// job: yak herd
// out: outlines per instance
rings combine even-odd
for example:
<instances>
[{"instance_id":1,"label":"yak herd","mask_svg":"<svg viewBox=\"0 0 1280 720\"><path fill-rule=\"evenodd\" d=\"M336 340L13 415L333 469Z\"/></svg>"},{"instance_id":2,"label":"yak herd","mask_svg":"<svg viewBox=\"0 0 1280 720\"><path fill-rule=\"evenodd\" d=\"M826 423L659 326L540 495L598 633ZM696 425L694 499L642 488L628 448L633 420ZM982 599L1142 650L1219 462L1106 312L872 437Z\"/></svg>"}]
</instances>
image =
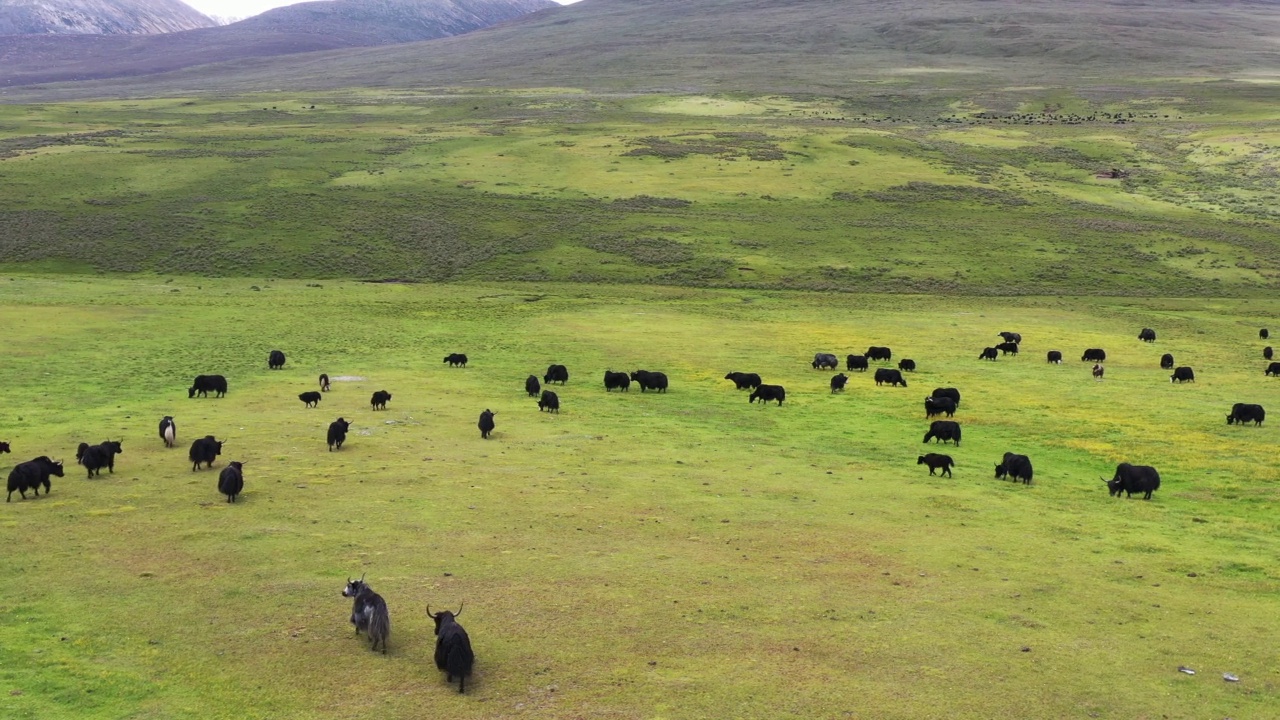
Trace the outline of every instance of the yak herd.
<instances>
[{"instance_id":1,"label":"yak herd","mask_svg":"<svg viewBox=\"0 0 1280 720\"><path fill-rule=\"evenodd\" d=\"M468 635L457 620L462 611L433 613L427 612L434 621L436 638L435 662L450 683L456 676L462 693L475 660ZM349 580L341 594L354 602L350 619L358 634L365 633L373 649L385 652L391 624L385 601L362 579ZM51 477L64 477L63 462L43 456L16 465L9 474L7 503L15 490L25 500L27 491L50 493ZM1160 485L1160 476L1154 467L1119 463L1111 480L1103 479L1112 497L1140 495L1149 500ZM525 381L525 393L536 399L540 411L559 413L561 403L556 393L542 385L567 384L570 374L564 365L552 364L541 379L530 374ZM605 370L604 391L628 392L633 382L644 392L666 393L669 383L665 373L643 370L628 373ZM91 479L104 468L113 474L116 456L123 453L123 439L96 444L80 443L75 457ZM739 390L751 390L749 402L784 404L786 393L784 386L765 384L758 373L731 372L723 376ZM926 419L955 416L960 406L960 391L955 388L936 388L924 401ZM995 478L1031 484L1034 470L1028 456L1008 452L995 467ZM227 442L209 434L193 441L188 452L193 471L212 466ZM244 489L243 461L231 461L219 472L218 490L232 504ZM961 444L961 423L950 419L932 420L922 442ZM229 388L224 375L198 375L188 390L188 397L225 396ZM877 368L873 375L876 386L908 387L902 373L916 371L915 360L901 359L897 368ZM889 347L871 346L864 354L846 356L845 371L866 372L871 361L890 362L893 355ZM1261 426L1266 411L1258 404L1236 403L1226 417L1228 424ZM1001 332L1002 343L982 349L978 359L993 361L1004 355L1017 356L1022 338L1017 332ZM951 477L955 461L949 454L929 453L917 457L917 464L927 466L930 473ZM340 450L352 423L340 417L328 426L327 442L330 451ZM1166 353L1160 358L1160 368L1173 371L1171 382L1195 382L1191 367L1174 367L1173 355ZM316 407L331 387L327 373L319 376L320 391L306 391L297 397L308 407ZM167 447L176 447L177 429L173 416L165 416L159 424L159 435ZM1094 377L1101 380L1106 354L1101 348L1089 348L1080 356L1083 362L1094 362ZM816 353L810 366L816 370L838 370L839 358L831 353ZM484 409L477 424L483 439L489 439L495 430L494 410ZM385 410L393 395L380 389L371 398L372 410ZM282 369L287 361L283 352L274 349L267 360L270 370ZM841 372L830 379L831 393L843 392L850 377ZM451 367L465 368L469 360L465 354L453 353L443 359ZM1143 328L1137 337L1144 342L1156 342L1155 330ZM1055 350L1047 352L1048 363L1062 363L1062 352ZM1270 363L1265 374L1280 376L1280 363ZM11 453L10 443L0 442L0 453ZM1264 359L1271 360L1272 347L1264 348ZM1267 340L1269 333L1263 328L1258 337Z\"/></svg>"}]
</instances>

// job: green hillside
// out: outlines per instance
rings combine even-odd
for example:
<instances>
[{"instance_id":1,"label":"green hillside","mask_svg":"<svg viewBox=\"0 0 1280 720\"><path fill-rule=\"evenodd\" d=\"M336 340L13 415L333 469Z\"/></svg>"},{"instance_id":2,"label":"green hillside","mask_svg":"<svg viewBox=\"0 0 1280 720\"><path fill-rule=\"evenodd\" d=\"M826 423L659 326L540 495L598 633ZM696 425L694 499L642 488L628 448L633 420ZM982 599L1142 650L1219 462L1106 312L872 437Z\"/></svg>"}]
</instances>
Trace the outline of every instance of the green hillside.
<instances>
[{"instance_id":1,"label":"green hillside","mask_svg":"<svg viewBox=\"0 0 1280 720\"><path fill-rule=\"evenodd\" d=\"M963 294L1250 295L1276 288L1280 267L1275 237L1275 117L1269 89L1242 83L1188 85L1177 95L1109 99L1057 90L1012 91L953 102L893 93L846 98L666 95L619 97L570 91L305 95L0 106L0 254L11 267L60 270L419 280L529 280Z\"/></svg>"}]
</instances>

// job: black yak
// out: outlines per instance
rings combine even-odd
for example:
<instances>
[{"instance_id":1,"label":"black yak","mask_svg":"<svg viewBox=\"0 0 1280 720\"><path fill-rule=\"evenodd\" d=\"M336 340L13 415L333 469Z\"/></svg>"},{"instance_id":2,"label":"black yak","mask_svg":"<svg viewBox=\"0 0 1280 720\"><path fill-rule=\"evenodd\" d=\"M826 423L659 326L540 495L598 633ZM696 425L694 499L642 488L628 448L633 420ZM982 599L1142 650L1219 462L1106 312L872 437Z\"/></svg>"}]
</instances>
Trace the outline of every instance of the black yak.
<instances>
[{"instance_id":1,"label":"black yak","mask_svg":"<svg viewBox=\"0 0 1280 720\"><path fill-rule=\"evenodd\" d=\"M865 355L868 360L883 361L890 361L892 357L892 353L890 348L886 347L870 346L866 352Z\"/></svg>"},{"instance_id":2,"label":"black yak","mask_svg":"<svg viewBox=\"0 0 1280 720\"><path fill-rule=\"evenodd\" d=\"M569 376L566 366L558 364L551 364L548 368L542 380L546 384L557 382L563 385L568 382Z\"/></svg>"},{"instance_id":3,"label":"black yak","mask_svg":"<svg viewBox=\"0 0 1280 720\"><path fill-rule=\"evenodd\" d=\"M901 359L898 364L898 369L901 371L914 372L916 369L916 362L912 359Z\"/></svg>"},{"instance_id":4,"label":"black yak","mask_svg":"<svg viewBox=\"0 0 1280 720\"><path fill-rule=\"evenodd\" d=\"M844 390L849 377L842 373L833 376L830 380L830 389L833 394Z\"/></svg>"},{"instance_id":5,"label":"black yak","mask_svg":"<svg viewBox=\"0 0 1280 720\"><path fill-rule=\"evenodd\" d=\"M114 456L122 453L122 441L108 441L91 446L85 443L81 443L77 452L77 461L87 469L87 477L91 478L100 474L101 467L107 467L112 474L114 470Z\"/></svg>"},{"instance_id":6,"label":"black yak","mask_svg":"<svg viewBox=\"0 0 1280 720\"><path fill-rule=\"evenodd\" d=\"M525 390L528 396L533 397L539 397L541 386L536 375L530 375L526 378L525 385Z\"/></svg>"},{"instance_id":7,"label":"black yak","mask_svg":"<svg viewBox=\"0 0 1280 720\"><path fill-rule=\"evenodd\" d=\"M1171 353L1166 353L1161 356L1160 365L1161 369L1168 370L1173 369L1175 362L1174 357Z\"/></svg>"},{"instance_id":8,"label":"black yak","mask_svg":"<svg viewBox=\"0 0 1280 720\"><path fill-rule=\"evenodd\" d=\"M194 378L192 386L189 389L189 398L193 398L197 396L207 397L208 392L215 392L216 397L223 397L227 391L227 381L225 377L221 375L199 375Z\"/></svg>"},{"instance_id":9,"label":"black yak","mask_svg":"<svg viewBox=\"0 0 1280 720\"><path fill-rule=\"evenodd\" d=\"M954 416L956 409L955 401L951 397L941 396L931 396L925 398L924 405L926 412L926 419L937 415L946 414L948 418Z\"/></svg>"},{"instance_id":10,"label":"black yak","mask_svg":"<svg viewBox=\"0 0 1280 720\"><path fill-rule=\"evenodd\" d=\"M931 422L929 431L924 436L923 443L928 443L932 438L939 442L953 441L957 447L961 440L961 428L958 422L940 420Z\"/></svg>"},{"instance_id":11,"label":"black yak","mask_svg":"<svg viewBox=\"0 0 1280 720\"><path fill-rule=\"evenodd\" d=\"M216 457L220 454L225 441L217 441L213 435L208 435L193 442L189 452L189 459L193 464L193 471L198 470L201 464L206 464L210 469Z\"/></svg>"},{"instance_id":12,"label":"black yak","mask_svg":"<svg viewBox=\"0 0 1280 720\"><path fill-rule=\"evenodd\" d=\"M318 407L318 403L322 398L321 392L313 391L303 392L298 396L299 400L303 401L306 407Z\"/></svg>"},{"instance_id":13,"label":"black yak","mask_svg":"<svg viewBox=\"0 0 1280 720\"><path fill-rule=\"evenodd\" d=\"M392 398L392 394L384 390L380 390L373 393L371 397L371 405L373 410L386 410L386 405Z\"/></svg>"},{"instance_id":14,"label":"black yak","mask_svg":"<svg viewBox=\"0 0 1280 720\"><path fill-rule=\"evenodd\" d=\"M1001 479L1007 476L1016 481L1021 480L1023 484L1030 484L1033 477L1033 468L1028 456L1005 452L1001 463L995 466L995 477Z\"/></svg>"},{"instance_id":15,"label":"black yak","mask_svg":"<svg viewBox=\"0 0 1280 720\"><path fill-rule=\"evenodd\" d=\"M487 409L480 414L477 427L482 432L482 439L488 439L495 427L494 412Z\"/></svg>"},{"instance_id":16,"label":"black yak","mask_svg":"<svg viewBox=\"0 0 1280 720\"><path fill-rule=\"evenodd\" d=\"M899 370L886 368L880 368L875 371L874 379L877 386L887 383L895 387L899 385L903 387L907 387L907 383Z\"/></svg>"},{"instance_id":17,"label":"black yak","mask_svg":"<svg viewBox=\"0 0 1280 720\"><path fill-rule=\"evenodd\" d=\"M849 354L846 359L846 369L849 371L866 371L868 368L868 358L864 355L859 355Z\"/></svg>"},{"instance_id":18,"label":"black yak","mask_svg":"<svg viewBox=\"0 0 1280 720\"><path fill-rule=\"evenodd\" d=\"M455 677L459 680L459 693L464 693L465 679L473 672L474 656L467 633L456 620L464 609L461 605L457 614L450 611L443 611L433 614L427 605L427 613L435 621L435 633L437 637L434 659L438 669L445 672L447 682L452 682Z\"/></svg>"},{"instance_id":19,"label":"black yak","mask_svg":"<svg viewBox=\"0 0 1280 720\"><path fill-rule=\"evenodd\" d=\"M1150 500L1153 492L1160 487L1160 477L1155 468L1148 466L1139 466L1121 462L1117 467L1113 480L1102 480L1108 486L1110 495L1116 497L1123 493L1129 498L1135 493L1143 493L1143 499Z\"/></svg>"},{"instance_id":20,"label":"black yak","mask_svg":"<svg viewBox=\"0 0 1280 720\"><path fill-rule=\"evenodd\" d=\"M1093 348L1085 350L1081 358L1081 362L1105 362L1106 354L1103 349Z\"/></svg>"},{"instance_id":21,"label":"black yak","mask_svg":"<svg viewBox=\"0 0 1280 720\"><path fill-rule=\"evenodd\" d=\"M762 382L761 376L755 373L731 372L725 375L724 379L734 381L736 389L740 390L757 388Z\"/></svg>"},{"instance_id":22,"label":"black yak","mask_svg":"<svg viewBox=\"0 0 1280 720\"><path fill-rule=\"evenodd\" d=\"M30 490L35 491L35 496L39 497L39 486L43 484L47 496L50 492L51 486L50 476L64 477L63 462L52 460L46 456L40 456L30 461L16 465L11 471L8 477L8 494L5 502L10 502L12 492L19 491L21 498L25 500L25 491Z\"/></svg>"},{"instance_id":23,"label":"black yak","mask_svg":"<svg viewBox=\"0 0 1280 720\"><path fill-rule=\"evenodd\" d=\"M443 363L448 363L450 367L465 367L468 361L467 355L460 353L451 353L443 359Z\"/></svg>"},{"instance_id":24,"label":"black yak","mask_svg":"<svg viewBox=\"0 0 1280 720\"><path fill-rule=\"evenodd\" d=\"M988 360L995 361L998 356L998 352L996 348L992 347L985 347L980 353L978 360Z\"/></svg>"},{"instance_id":25,"label":"black yak","mask_svg":"<svg viewBox=\"0 0 1280 720\"><path fill-rule=\"evenodd\" d=\"M649 390L665 393L668 387L668 379L666 375L661 372L642 370L638 370L630 374L630 379L640 385L642 393Z\"/></svg>"},{"instance_id":26,"label":"black yak","mask_svg":"<svg viewBox=\"0 0 1280 720\"><path fill-rule=\"evenodd\" d=\"M1001 355L1007 355L1011 354L1016 356L1019 352L1019 344L1010 342L1008 343L1000 343L995 346L996 350L1000 351Z\"/></svg>"},{"instance_id":27,"label":"black yak","mask_svg":"<svg viewBox=\"0 0 1280 720\"><path fill-rule=\"evenodd\" d=\"M272 350L269 354L268 365L269 363L269 369L282 369L286 361L285 354L279 350Z\"/></svg>"},{"instance_id":28,"label":"black yak","mask_svg":"<svg viewBox=\"0 0 1280 720\"><path fill-rule=\"evenodd\" d=\"M918 456L917 465L923 464L928 466L930 476L934 475L936 470L941 468L943 476L952 477L951 469L954 465L954 461L949 455L930 453L922 456Z\"/></svg>"},{"instance_id":29,"label":"black yak","mask_svg":"<svg viewBox=\"0 0 1280 720\"><path fill-rule=\"evenodd\" d=\"M329 425L327 433L327 442L329 451L340 450L344 442L351 423L340 417Z\"/></svg>"},{"instance_id":30,"label":"black yak","mask_svg":"<svg viewBox=\"0 0 1280 720\"><path fill-rule=\"evenodd\" d=\"M1227 425L1236 424L1243 425L1249 422L1253 422L1255 426L1259 426L1265 421L1265 410L1261 405L1255 404L1235 403L1232 408L1231 412L1227 417Z\"/></svg>"},{"instance_id":31,"label":"black yak","mask_svg":"<svg viewBox=\"0 0 1280 720\"><path fill-rule=\"evenodd\" d=\"M932 393L932 397L937 398L945 397L953 400L957 408L961 404L960 399L960 392L955 388L935 388Z\"/></svg>"},{"instance_id":32,"label":"black yak","mask_svg":"<svg viewBox=\"0 0 1280 720\"><path fill-rule=\"evenodd\" d=\"M1047 362L1053 364L1062 364L1062 355L1061 351L1053 350L1047 352Z\"/></svg>"},{"instance_id":33,"label":"black yak","mask_svg":"<svg viewBox=\"0 0 1280 720\"><path fill-rule=\"evenodd\" d=\"M749 403L754 403L758 398L764 406L768 401L775 400L780 407L785 399L785 390L783 386L775 385L761 384L752 393L749 398Z\"/></svg>"},{"instance_id":34,"label":"black yak","mask_svg":"<svg viewBox=\"0 0 1280 720\"><path fill-rule=\"evenodd\" d=\"M1195 382L1195 376L1192 368L1187 366L1182 366L1176 368L1170 377L1172 382Z\"/></svg>"},{"instance_id":35,"label":"black yak","mask_svg":"<svg viewBox=\"0 0 1280 720\"><path fill-rule=\"evenodd\" d=\"M243 462L233 460L221 471L218 482L218 491L227 496L227 503L234 503L236 498L243 489L244 483L242 470Z\"/></svg>"},{"instance_id":36,"label":"black yak","mask_svg":"<svg viewBox=\"0 0 1280 720\"><path fill-rule=\"evenodd\" d=\"M560 407L558 396L555 392L548 390L544 390L538 402L538 406L540 411L554 412L558 414Z\"/></svg>"},{"instance_id":37,"label":"black yak","mask_svg":"<svg viewBox=\"0 0 1280 720\"><path fill-rule=\"evenodd\" d=\"M630 376L625 372L616 372L606 369L603 381L607 392L616 389L628 393L631 382Z\"/></svg>"},{"instance_id":38,"label":"black yak","mask_svg":"<svg viewBox=\"0 0 1280 720\"><path fill-rule=\"evenodd\" d=\"M1138 339L1147 342L1156 342L1156 334L1154 330L1150 328L1143 328L1138 335Z\"/></svg>"}]
</instances>

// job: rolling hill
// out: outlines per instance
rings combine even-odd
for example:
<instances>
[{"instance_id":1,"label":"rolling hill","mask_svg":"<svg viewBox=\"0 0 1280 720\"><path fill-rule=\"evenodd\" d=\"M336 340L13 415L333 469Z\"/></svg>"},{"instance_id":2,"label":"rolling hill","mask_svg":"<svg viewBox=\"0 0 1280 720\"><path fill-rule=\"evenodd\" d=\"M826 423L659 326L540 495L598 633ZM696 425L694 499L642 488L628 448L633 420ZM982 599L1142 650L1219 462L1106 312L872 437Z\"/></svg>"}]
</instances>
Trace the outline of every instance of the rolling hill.
<instances>
[{"instance_id":1,"label":"rolling hill","mask_svg":"<svg viewBox=\"0 0 1280 720\"><path fill-rule=\"evenodd\" d=\"M0 35L145 35L175 32L215 26L215 21L178 0L0 0Z\"/></svg>"},{"instance_id":2,"label":"rolling hill","mask_svg":"<svg viewBox=\"0 0 1280 720\"><path fill-rule=\"evenodd\" d=\"M861 89L865 80L921 78L967 86L1068 80L1074 83L1106 84L1118 78L1210 76L1280 71L1280 51L1273 39L1280 33L1280 6L1272 2L1190 3L1177 0L1082 0L1067 10L1053 1L958 0L951 2L844 0L696 0L676 3L662 0L587 0L554 12L531 16L488 32L421 45L337 51L303 58L243 59L120 84L107 83L75 92L103 95L163 94L216 85L219 89L248 91L285 85L300 88L440 86L566 86L618 90L699 90L842 93Z\"/></svg>"},{"instance_id":3,"label":"rolling hill","mask_svg":"<svg viewBox=\"0 0 1280 720\"><path fill-rule=\"evenodd\" d=\"M156 35L0 35L0 86L138 76L171 71L195 65L344 48L384 45L435 39L469 32L540 10L558 7L552 0L336 0L324 2L308 2L279 8L230 25Z\"/></svg>"}]
</instances>

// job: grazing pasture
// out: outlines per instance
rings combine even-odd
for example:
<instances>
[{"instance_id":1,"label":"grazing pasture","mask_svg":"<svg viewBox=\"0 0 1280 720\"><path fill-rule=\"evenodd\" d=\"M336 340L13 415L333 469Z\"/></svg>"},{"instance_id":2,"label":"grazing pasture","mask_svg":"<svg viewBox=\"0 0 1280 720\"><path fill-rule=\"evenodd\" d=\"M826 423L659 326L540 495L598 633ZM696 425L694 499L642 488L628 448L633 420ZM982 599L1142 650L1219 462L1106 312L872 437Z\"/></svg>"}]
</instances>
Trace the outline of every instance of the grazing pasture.
<instances>
[{"instance_id":1,"label":"grazing pasture","mask_svg":"<svg viewBox=\"0 0 1280 720\"><path fill-rule=\"evenodd\" d=\"M4 718L416 717L638 717L1062 717L1141 718L1267 717L1276 707L1275 618L1280 616L1280 471L1274 463L1275 427L1228 427L1223 418L1237 401L1279 407L1280 380L1264 376L1257 328L1280 312L1277 301L1040 297L987 299L542 284L411 285L191 278L1 275L0 316L6 335L0 433L13 448L2 469L36 456L72 457L79 438L122 438L129 448L112 475L53 477L51 494L1 505L0 706ZM837 395L809 363L817 349L842 356L881 341L920 363L909 390L887 391L862 376ZM950 479L921 471L922 397L933 387L958 387L965 435ZM461 696L435 668L433 609L462 605L477 663ZM352 633L343 582L367 572L396 622L385 657ZM1110 498L1103 482L1121 461L1158 467L1163 485L1151 501ZM520 382L556 362L573 368L559 414L540 413ZM668 393L606 392L602 371L660 367L671 380ZM782 407L753 408L723 375L744 368L789 391ZM1107 347L1107 382L1092 382L1087 363L1045 364L1047 349ZM1020 330L1024 354L985 364L973 354L1006 326ZM228 443L210 472L192 473L184 447L208 434ZM1010 450L1035 458L1031 485L993 479L992 468ZM243 461L253 476L233 505L217 492L215 479L230 460ZM224 398L188 399L191 377L218 373L234 388ZM301 412L296 403L322 370L333 378L322 412ZM1158 366L1164 351L1197 368L1201 381L1178 388ZM353 423L342 453L325 451L326 425L339 414ZM156 418L171 415L183 430L176 449L156 437ZM476 432L476 414L489 407L501 421L488 442ZM462 373L439 361L455 348L466 348L472 364ZM396 390L386 412L369 409L370 392ZM284 369L269 371L262 361L277 346L289 355ZM1133 327L1160 327L1157 347L1135 339Z\"/></svg>"}]
</instances>

